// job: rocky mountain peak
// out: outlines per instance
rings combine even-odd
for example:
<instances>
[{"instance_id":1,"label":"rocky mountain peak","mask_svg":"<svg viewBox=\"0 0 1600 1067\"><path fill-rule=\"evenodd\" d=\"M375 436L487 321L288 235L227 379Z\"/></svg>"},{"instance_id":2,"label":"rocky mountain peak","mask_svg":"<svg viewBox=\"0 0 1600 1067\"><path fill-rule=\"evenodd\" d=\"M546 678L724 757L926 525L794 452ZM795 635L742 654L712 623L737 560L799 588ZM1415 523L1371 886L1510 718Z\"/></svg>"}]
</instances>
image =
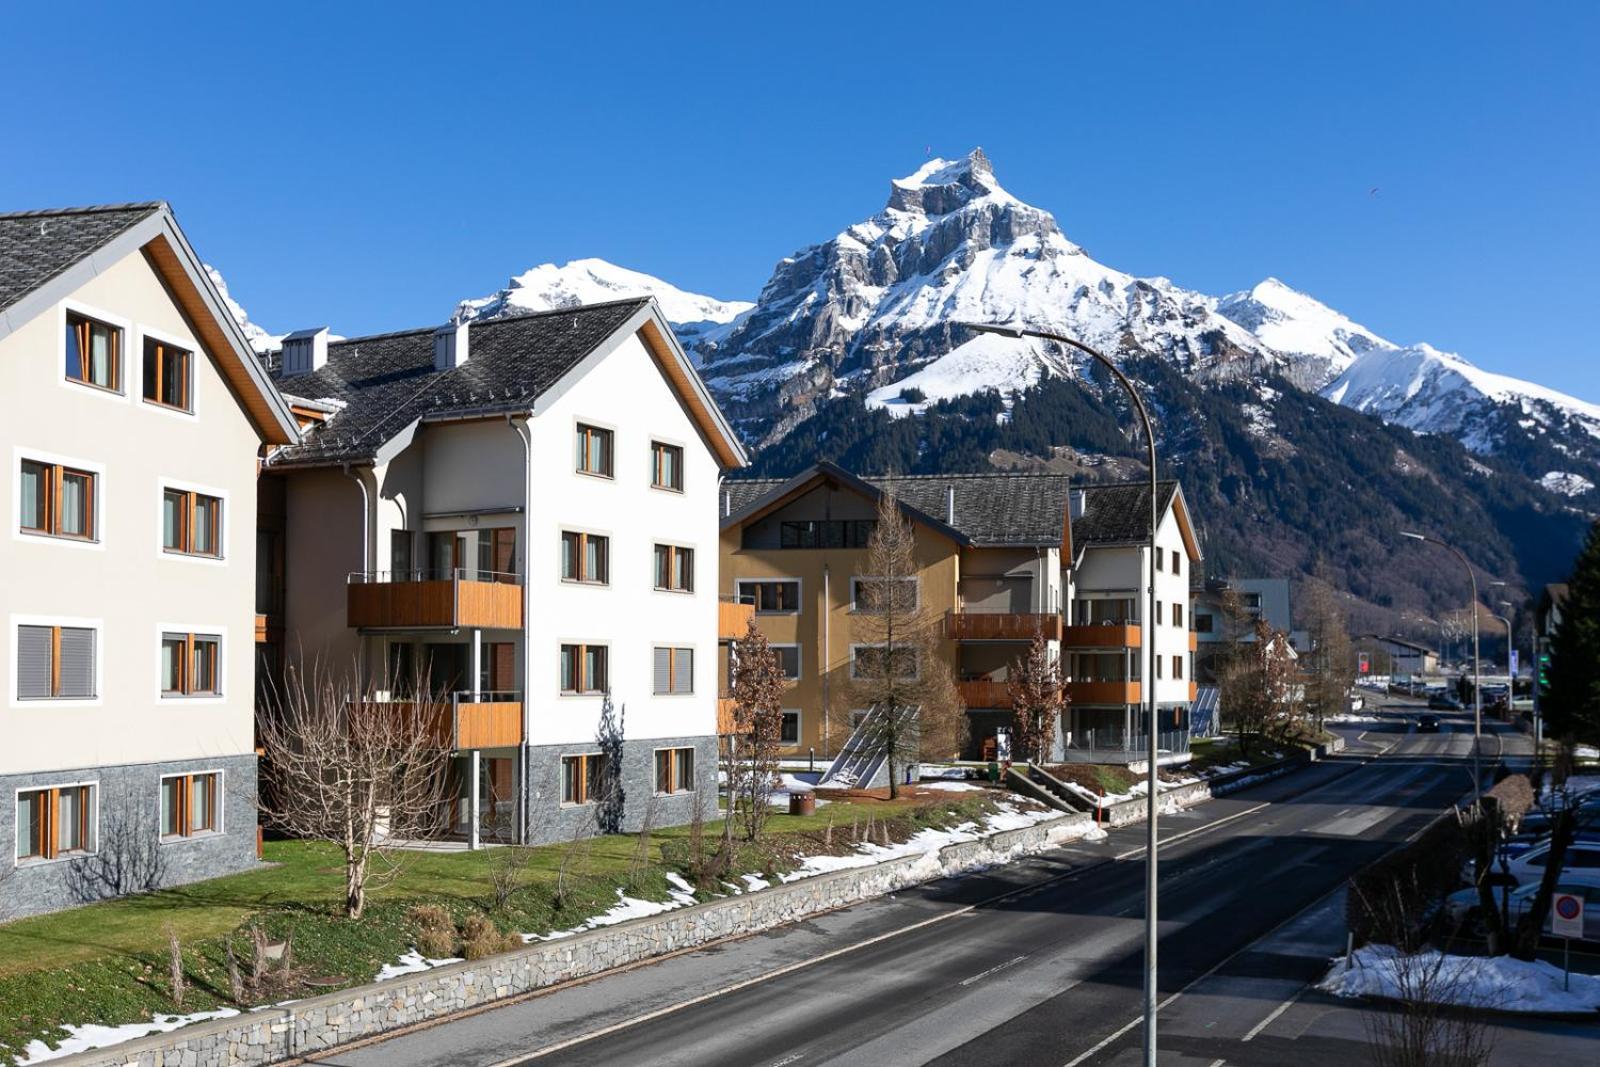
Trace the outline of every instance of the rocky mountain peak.
<instances>
[{"instance_id":1,"label":"rocky mountain peak","mask_svg":"<svg viewBox=\"0 0 1600 1067\"><path fill-rule=\"evenodd\" d=\"M980 147L975 149L964 158L954 161L938 158L931 159L910 176L891 181L891 191L887 211L931 215L946 215L976 200L989 197L1016 202L999 184L994 175L992 165Z\"/></svg>"}]
</instances>

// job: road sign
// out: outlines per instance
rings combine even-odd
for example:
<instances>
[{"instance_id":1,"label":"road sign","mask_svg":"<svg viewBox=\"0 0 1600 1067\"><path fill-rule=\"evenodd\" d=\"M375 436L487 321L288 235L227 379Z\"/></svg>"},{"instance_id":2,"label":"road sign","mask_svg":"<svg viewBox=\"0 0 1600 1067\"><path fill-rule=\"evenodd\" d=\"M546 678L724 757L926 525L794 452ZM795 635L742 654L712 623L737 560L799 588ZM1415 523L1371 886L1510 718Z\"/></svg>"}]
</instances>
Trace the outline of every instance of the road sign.
<instances>
[{"instance_id":1,"label":"road sign","mask_svg":"<svg viewBox=\"0 0 1600 1067\"><path fill-rule=\"evenodd\" d=\"M1512 680L1516 677L1519 665L1519 657L1517 649L1512 649L1509 654L1509 669Z\"/></svg>"},{"instance_id":2,"label":"road sign","mask_svg":"<svg viewBox=\"0 0 1600 1067\"><path fill-rule=\"evenodd\" d=\"M1370 673L1370 654L1364 652L1358 654L1358 670L1360 674L1366 674Z\"/></svg>"},{"instance_id":3,"label":"road sign","mask_svg":"<svg viewBox=\"0 0 1600 1067\"><path fill-rule=\"evenodd\" d=\"M1584 900L1582 896L1568 893L1556 893L1552 899L1552 923L1551 932L1553 936L1568 938L1582 938L1584 930Z\"/></svg>"}]
</instances>

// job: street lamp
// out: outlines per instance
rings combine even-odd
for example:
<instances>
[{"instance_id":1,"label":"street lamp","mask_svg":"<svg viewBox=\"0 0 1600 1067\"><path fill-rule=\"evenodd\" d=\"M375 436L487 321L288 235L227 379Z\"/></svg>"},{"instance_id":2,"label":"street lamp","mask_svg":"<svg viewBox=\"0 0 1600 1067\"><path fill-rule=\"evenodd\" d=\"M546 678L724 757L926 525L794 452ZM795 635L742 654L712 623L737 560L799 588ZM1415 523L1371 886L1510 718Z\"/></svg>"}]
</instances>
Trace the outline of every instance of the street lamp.
<instances>
[{"instance_id":1,"label":"street lamp","mask_svg":"<svg viewBox=\"0 0 1600 1067\"><path fill-rule=\"evenodd\" d=\"M1473 769L1474 799L1479 799L1481 788L1480 753L1481 743L1481 668L1479 644L1479 593L1476 573L1463 553L1448 543L1416 532L1401 531L1402 537L1434 545L1445 549L1454 555L1466 571L1472 587L1472 617L1474 680L1474 716Z\"/></svg>"},{"instance_id":2,"label":"street lamp","mask_svg":"<svg viewBox=\"0 0 1600 1067\"><path fill-rule=\"evenodd\" d=\"M1143 673L1147 722L1147 819L1144 1000L1144 1061L1147 1067L1157 1067L1157 931L1158 867L1157 844L1158 784L1157 763L1158 757L1156 667L1156 560L1159 519L1159 494L1156 447L1152 422L1141 396L1124 372L1103 354L1079 340L1055 333L1018 326L975 323L960 323L976 331L1019 339L1029 337L1056 342L1085 353L1107 369L1128 395L1139 418L1147 442L1150 479L1150 519L1148 553L1148 602L1145 608L1142 630L1147 659Z\"/></svg>"}]
</instances>

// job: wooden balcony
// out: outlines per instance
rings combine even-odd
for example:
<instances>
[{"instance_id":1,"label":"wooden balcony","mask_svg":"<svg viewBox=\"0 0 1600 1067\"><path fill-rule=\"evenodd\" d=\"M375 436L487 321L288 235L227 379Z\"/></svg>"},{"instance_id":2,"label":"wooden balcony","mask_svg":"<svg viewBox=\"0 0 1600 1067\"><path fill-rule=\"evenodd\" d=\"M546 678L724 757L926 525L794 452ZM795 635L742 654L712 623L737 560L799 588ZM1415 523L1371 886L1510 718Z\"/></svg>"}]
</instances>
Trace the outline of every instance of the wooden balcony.
<instances>
[{"instance_id":1,"label":"wooden balcony","mask_svg":"<svg viewBox=\"0 0 1600 1067\"><path fill-rule=\"evenodd\" d=\"M1142 647L1142 628L1136 623L1099 623L1064 627L1062 638L1062 647L1070 649L1107 649L1111 650L1134 649Z\"/></svg>"},{"instance_id":2,"label":"wooden balcony","mask_svg":"<svg viewBox=\"0 0 1600 1067\"><path fill-rule=\"evenodd\" d=\"M1140 703L1142 699L1142 688L1139 681L1124 681L1090 682L1069 682L1065 687L1068 700L1071 704L1080 706L1103 705L1119 706Z\"/></svg>"},{"instance_id":3,"label":"wooden balcony","mask_svg":"<svg viewBox=\"0 0 1600 1067\"><path fill-rule=\"evenodd\" d=\"M750 621L755 617L755 603L740 602L729 598L724 598L719 601L718 610L718 641L731 641L742 637L746 632Z\"/></svg>"},{"instance_id":4,"label":"wooden balcony","mask_svg":"<svg viewBox=\"0 0 1600 1067\"><path fill-rule=\"evenodd\" d=\"M983 679L957 681L958 692L965 706L969 708L1002 708L1009 709L1012 705L1008 682Z\"/></svg>"},{"instance_id":5,"label":"wooden balcony","mask_svg":"<svg viewBox=\"0 0 1600 1067\"><path fill-rule=\"evenodd\" d=\"M1194 631L1189 631L1189 642L1188 646L1190 651L1194 652L1198 650L1199 642L1199 637L1198 633Z\"/></svg>"},{"instance_id":6,"label":"wooden balcony","mask_svg":"<svg viewBox=\"0 0 1600 1067\"><path fill-rule=\"evenodd\" d=\"M1057 613L1013 613L950 611L945 615L945 635L948 639L962 641L1031 641L1035 633L1042 633L1046 640L1058 640L1061 635L1061 616Z\"/></svg>"},{"instance_id":7,"label":"wooden balcony","mask_svg":"<svg viewBox=\"0 0 1600 1067\"><path fill-rule=\"evenodd\" d=\"M409 574L393 581L383 571L373 575L352 575L347 590L347 626L365 629L419 629L442 628L521 629L523 625L523 587L519 580L485 581L458 576L412 580Z\"/></svg>"},{"instance_id":8,"label":"wooden balcony","mask_svg":"<svg viewBox=\"0 0 1600 1067\"><path fill-rule=\"evenodd\" d=\"M515 694L485 694L486 699L474 702L461 695L450 699L433 701L423 706L423 721L435 743L454 751L521 746L525 738L522 700ZM409 714L410 704L373 702L360 705L365 712Z\"/></svg>"},{"instance_id":9,"label":"wooden balcony","mask_svg":"<svg viewBox=\"0 0 1600 1067\"><path fill-rule=\"evenodd\" d=\"M1188 700L1192 703L1198 699L1198 682L1191 681L1189 685Z\"/></svg>"},{"instance_id":10,"label":"wooden balcony","mask_svg":"<svg viewBox=\"0 0 1600 1067\"><path fill-rule=\"evenodd\" d=\"M717 701L717 731L719 735L730 735L736 732L735 727L735 712L736 702L730 697L719 697Z\"/></svg>"}]
</instances>

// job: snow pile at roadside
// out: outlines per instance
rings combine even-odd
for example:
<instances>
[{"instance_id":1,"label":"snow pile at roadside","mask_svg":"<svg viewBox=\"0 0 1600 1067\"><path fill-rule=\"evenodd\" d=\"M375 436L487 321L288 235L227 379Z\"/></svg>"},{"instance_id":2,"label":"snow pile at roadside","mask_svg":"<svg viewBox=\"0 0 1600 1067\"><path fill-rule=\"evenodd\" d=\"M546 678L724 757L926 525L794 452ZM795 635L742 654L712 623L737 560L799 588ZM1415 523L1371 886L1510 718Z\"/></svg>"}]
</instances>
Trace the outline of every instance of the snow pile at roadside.
<instances>
[{"instance_id":1,"label":"snow pile at roadside","mask_svg":"<svg viewBox=\"0 0 1600 1067\"><path fill-rule=\"evenodd\" d=\"M650 901L627 896L622 888L617 888L618 903L599 915L593 916L579 926L546 934L524 933L520 935L524 943L554 940L572 936L593 929L658 914L697 903L693 887L675 872L668 872L666 877L673 888L669 890L669 900L664 902Z\"/></svg>"},{"instance_id":2,"label":"snow pile at roadside","mask_svg":"<svg viewBox=\"0 0 1600 1067\"><path fill-rule=\"evenodd\" d=\"M112 1026L94 1024L61 1026L67 1034L53 1050L40 1040L33 1040L25 1047L16 1063L21 1067L45 1062L78 1053L122 1043L157 1033L166 1033L194 1023L231 1017L241 1013L233 1008L178 1015L155 1015L148 1021Z\"/></svg>"},{"instance_id":3,"label":"snow pile at roadside","mask_svg":"<svg viewBox=\"0 0 1600 1067\"><path fill-rule=\"evenodd\" d=\"M1356 950L1352 966L1343 956L1337 960L1317 988L1342 997L1370 996L1401 1000L1403 989L1415 992L1420 985L1435 991L1436 999L1453 1004L1522 1013L1580 1013L1600 1010L1600 977L1573 973L1570 992L1563 990L1563 970L1545 961L1526 962L1506 957L1443 956L1433 948L1408 956L1387 945L1372 945Z\"/></svg>"},{"instance_id":4,"label":"snow pile at roadside","mask_svg":"<svg viewBox=\"0 0 1600 1067\"><path fill-rule=\"evenodd\" d=\"M1075 781L1064 781L1064 785L1076 795L1092 805L1097 805L1102 808L1109 808L1119 804L1144 797L1148 790L1148 782L1142 779L1129 787L1128 792L1099 794ZM1210 776L1186 776L1180 778L1159 780L1159 790L1162 793L1198 783ZM1175 802L1169 805L1163 805L1163 810L1178 810Z\"/></svg>"}]
</instances>

